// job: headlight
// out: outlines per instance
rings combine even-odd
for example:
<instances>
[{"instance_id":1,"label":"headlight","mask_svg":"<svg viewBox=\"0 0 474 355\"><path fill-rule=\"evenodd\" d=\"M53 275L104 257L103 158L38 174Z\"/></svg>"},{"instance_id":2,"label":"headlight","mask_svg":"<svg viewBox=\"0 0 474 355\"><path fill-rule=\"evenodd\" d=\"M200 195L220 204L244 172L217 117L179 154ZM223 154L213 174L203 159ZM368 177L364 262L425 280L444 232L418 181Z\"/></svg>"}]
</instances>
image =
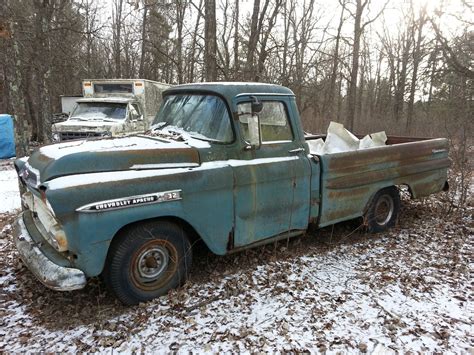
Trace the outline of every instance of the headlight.
<instances>
[{"instance_id":1,"label":"headlight","mask_svg":"<svg viewBox=\"0 0 474 355\"><path fill-rule=\"evenodd\" d=\"M112 132L110 131L104 131L101 136L104 137L110 137L112 136Z\"/></svg>"},{"instance_id":2,"label":"headlight","mask_svg":"<svg viewBox=\"0 0 474 355\"><path fill-rule=\"evenodd\" d=\"M60 137L59 133L53 133L52 138L52 142L54 142L55 143L60 141Z\"/></svg>"}]
</instances>

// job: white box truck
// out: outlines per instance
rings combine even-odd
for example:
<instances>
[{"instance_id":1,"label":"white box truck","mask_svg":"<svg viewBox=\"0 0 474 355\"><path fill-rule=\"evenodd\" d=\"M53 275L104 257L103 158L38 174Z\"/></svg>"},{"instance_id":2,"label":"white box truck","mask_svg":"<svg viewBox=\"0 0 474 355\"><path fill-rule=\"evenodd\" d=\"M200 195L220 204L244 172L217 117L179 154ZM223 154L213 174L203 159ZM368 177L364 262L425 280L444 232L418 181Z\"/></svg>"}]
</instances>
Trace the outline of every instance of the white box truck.
<instances>
[{"instance_id":1,"label":"white box truck","mask_svg":"<svg viewBox=\"0 0 474 355\"><path fill-rule=\"evenodd\" d=\"M111 137L142 133L147 130L158 110L162 100L162 92L171 86L166 84L144 79L90 79L82 81L83 97L76 100L76 105L66 121L53 124L52 129L53 141L57 142L76 139L83 139L93 137Z\"/></svg>"}]
</instances>

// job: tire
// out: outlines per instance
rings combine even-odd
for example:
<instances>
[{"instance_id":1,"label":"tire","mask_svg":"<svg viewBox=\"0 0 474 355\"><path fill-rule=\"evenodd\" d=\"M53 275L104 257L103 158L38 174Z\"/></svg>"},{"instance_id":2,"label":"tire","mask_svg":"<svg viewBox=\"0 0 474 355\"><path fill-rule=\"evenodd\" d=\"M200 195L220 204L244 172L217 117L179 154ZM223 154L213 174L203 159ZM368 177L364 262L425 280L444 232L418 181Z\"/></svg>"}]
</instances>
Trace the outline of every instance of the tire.
<instances>
[{"instance_id":1,"label":"tire","mask_svg":"<svg viewBox=\"0 0 474 355\"><path fill-rule=\"evenodd\" d=\"M110 247L104 270L102 275L108 289L123 303L127 305L132 305L147 301L166 294L171 289L177 288L186 281L191 266L192 256L190 243L182 228L175 224L165 221L158 222L148 222L126 229L115 238Z\"/></svg>"},{"instance_id":2,"label":"tire","mask_svg":"<svg viewBox=\"0 0 474 355\"><path fill-rule=\"evenodd\" d=\"M389 228L394 227L397 221L400 209L400 197L398 189L393 186L391 186L378 191L374 196L370 203L365 215L365 219L368 231L374 233L383 232Z\"/></svg>"}]
</instances>

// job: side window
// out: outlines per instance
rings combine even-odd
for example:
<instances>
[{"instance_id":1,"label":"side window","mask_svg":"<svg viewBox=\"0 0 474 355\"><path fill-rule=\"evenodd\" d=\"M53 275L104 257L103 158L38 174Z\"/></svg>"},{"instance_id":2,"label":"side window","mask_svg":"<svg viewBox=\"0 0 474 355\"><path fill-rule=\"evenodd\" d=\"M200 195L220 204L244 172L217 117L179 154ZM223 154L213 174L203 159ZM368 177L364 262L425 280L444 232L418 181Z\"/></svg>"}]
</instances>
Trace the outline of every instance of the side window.
<instances>
[{"instance_id":1,"label":"side window","mask_svg":"<svg viewBox=\"0 0 474 355\"><path fill-rule=\"evenodd\" d=\"M293 137L285 106L281 101L263 101L263 110L259 113L260 123L260 129L262 138L262 142L273 142L293 140ZM249 141L248 121L251 116L251 104L248 102L238 104L237 109L241 130L246 141Z\"/></svg>"}]
</instances>

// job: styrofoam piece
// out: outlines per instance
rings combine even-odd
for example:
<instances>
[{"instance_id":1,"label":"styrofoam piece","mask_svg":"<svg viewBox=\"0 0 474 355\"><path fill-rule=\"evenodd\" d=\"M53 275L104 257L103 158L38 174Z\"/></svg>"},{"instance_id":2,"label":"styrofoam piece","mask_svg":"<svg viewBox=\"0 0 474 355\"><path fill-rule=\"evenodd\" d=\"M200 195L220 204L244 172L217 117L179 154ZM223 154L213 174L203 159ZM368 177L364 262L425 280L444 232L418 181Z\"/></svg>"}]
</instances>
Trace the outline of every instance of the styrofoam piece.
<instances>
[{"instance_id":1,"label":"styrofoam piece","mask_svg":"<svg viewBox=\"0 0 474 355\"><path fill-rule=\"evenodd\" d=\"M323 139L321 138L314 140L308 140L307 142L309 146L311 155L312 154L320 155L324 154L324 145L325 143Z\"/></svg>"},{"instance_id":2,"label":"styrofoam piece","mask_svg":"<svg viewBox=\"0 0 474 355\"><path fill-rule=\"evenodd\" d=\"M336 153L345 151L349 151L358 150L360 141L359 139L350 132L344 128L342 124L334 122L330 122L327 133L324 150L325 154Z\"/></svg>"},{"instance_id":3,"label":"styrofoam piece","mask_svg":"<svg viewBox=\"0 0 474 355\"><path fill-rule=\"evenodd\" d=\"M343 126L342 124L335 122L330 122L325 141L321 138L314 140L308 140L307 142L309 146L311 154L321 155L341 152L352 151L382 146L386 145L387 138L386 133L383 131L367 135L360 140Z\"/></svg>"}]
</instances>

